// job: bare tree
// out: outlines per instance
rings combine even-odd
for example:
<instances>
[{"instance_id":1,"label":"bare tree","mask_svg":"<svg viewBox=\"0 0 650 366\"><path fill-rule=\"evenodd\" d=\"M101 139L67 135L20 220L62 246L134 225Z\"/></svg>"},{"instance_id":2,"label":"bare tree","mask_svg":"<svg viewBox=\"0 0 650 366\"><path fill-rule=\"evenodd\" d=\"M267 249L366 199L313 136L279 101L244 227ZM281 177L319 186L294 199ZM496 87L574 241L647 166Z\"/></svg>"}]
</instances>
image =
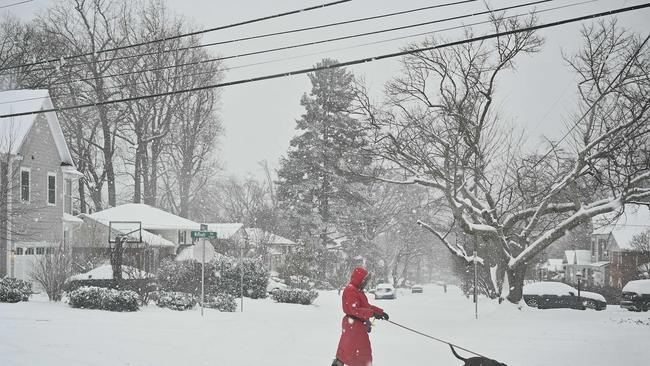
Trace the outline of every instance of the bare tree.
<instances>
[{"instance_id":1,"label":"bare tree","mask_svg":"<svg viewBox=\"0 0 650 366\"><path fill-rule=\"evenodd\" d=\"M375 130L372 154L379 164L402 171L407 179L378 178L394 183L422 185L444 197L453 217L449 225L458 225L464 232L477 238L478 263L487 282L497 294L515 303L521 299L524 275L531 260L568 231L597 215L622 209L625 203L646 203L650 197L647 181L650 177L648 138L649 51L639 39L619 30L613 25L602 24L585 28L583 34L586 44L572 63L580 78L579 88L582 94L581 111L586 118L577 117L570 131L573 140L565 150L555 142L549 155L524 156L517 147L520 142L501 120L494 106L498 76L513 67L516 56L538 52L543 40L530 31L511 34L491 41L475 42L408 55L403 59L404 74L387 85L388 105L383 111L375 108L363 94L360 103L368 113L367 125ZM449 252L469 264L474 260L469 248L450 242L447 235L452 231L420 219L419 224L443 242ZM493 25L496 31L517 29L534 23L534 17L521 24L519 20L493 16ZM436 43L432 40L423 45L430 46Z\"/></svg>"},{"instance_id":2,"label":"bare tree","mask_svg":"<svg viewBox=\"0 0 650 366\"><path fill-rule=\"evenodd\" d=\"M650 254L650 230L647 230L633 237L630 243L633 249L642 253L646 253Z\"/></svg>"},{"instance_id":3,"label":"bare tree","mask_svg":"<svg viewBox=\"0 0 650 366\"><path fill-rule=\"evenodd\" d=\"M40 284L47 294L50 301L60 301L63 293L65 284L73 272L72 267L72 256L69 250L64 249L64 245L59 245L52 254L47 254L38 259L35 264L33 272L31 274L31 278L35 281Z\"/></svg>"}]
</instances>

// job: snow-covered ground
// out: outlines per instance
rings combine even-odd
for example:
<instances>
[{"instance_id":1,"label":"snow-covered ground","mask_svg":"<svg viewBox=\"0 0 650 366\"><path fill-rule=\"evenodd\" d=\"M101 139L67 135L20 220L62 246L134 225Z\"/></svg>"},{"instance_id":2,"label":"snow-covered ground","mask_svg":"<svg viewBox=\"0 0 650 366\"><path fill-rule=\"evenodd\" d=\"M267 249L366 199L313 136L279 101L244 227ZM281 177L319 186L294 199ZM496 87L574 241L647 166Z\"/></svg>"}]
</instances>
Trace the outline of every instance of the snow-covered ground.
<instances>
[{"instance_id":1,"label":"snow-covered ground","mask_svg":"<svg viewBox=\"0 0 650 366\"><path fill-rule=\"evenodd\" d=\"M10 304L0 303L0 365L58 365L65 366L88 365L164 365L293 366L330 365L337 346L341 316L339 296L335 292L322 292L313 306L307 306L275 303L271 300L245 300L243 313L222 313L207 309L203 318L199 310L180 312L149 306L136 313L115 313L106 311L74 309L63 303L51 303L39 296L26 303ZM529 366L542 365L647 365L650 360L650 313L632 313L613 305L601 312L560 309L544 310L524 308L482 300L479 305L479 320L475 320L473 304L451 286L446 294L438 286L425 286L423 294L413 294L401 289L397 300L375 301L390 314L391 320L463 346L511 365ZM371 337L374 351L374 366L462 365L461 361L453 358L447 346L406 331L386 322L376 321Z\"/></svg>"}]
</instances>

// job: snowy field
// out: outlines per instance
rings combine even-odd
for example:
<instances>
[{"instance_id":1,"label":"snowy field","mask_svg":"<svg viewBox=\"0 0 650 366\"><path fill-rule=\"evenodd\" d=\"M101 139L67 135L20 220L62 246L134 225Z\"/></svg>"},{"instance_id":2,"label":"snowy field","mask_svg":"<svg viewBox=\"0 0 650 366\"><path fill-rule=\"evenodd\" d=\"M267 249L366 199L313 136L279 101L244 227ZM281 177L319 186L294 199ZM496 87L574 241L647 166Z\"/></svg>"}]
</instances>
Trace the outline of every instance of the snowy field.
<instances>
[{"instance_id":1,"label":"snowy field","mask_svg":"<svg viewBox=\"0 0 650 366\"><path fill-rule=\"evenodd\" d=\"M57 365L66 366L89 365L178 365L278 366L297 365L330 365L337 346L341 316L339 296L335 292L322 292L313 306L274 303L270 300L246 300L243 313L222 313L207 309L203 319L199 310L180 312L149 306L136 313L115 313L106 311L73 309L63 303L51 303L39 296L26 303L10 304L0 303L0 365ZM605 311L541 310L504 305L483 301L479 304L479 320L474 319L473 304L452 287L445 295L441 287L430 286L421 294L413 294L401 289L397 300L383 300L374 302L385 309L394 321L458 344L511 365L531 366L542 365L647 365L650 361L650 313L633 313L612 305ZM371 337L376 366L462 365L451 354L448 347L385 322L376 321Z\"/></svg>"}]
</instances>

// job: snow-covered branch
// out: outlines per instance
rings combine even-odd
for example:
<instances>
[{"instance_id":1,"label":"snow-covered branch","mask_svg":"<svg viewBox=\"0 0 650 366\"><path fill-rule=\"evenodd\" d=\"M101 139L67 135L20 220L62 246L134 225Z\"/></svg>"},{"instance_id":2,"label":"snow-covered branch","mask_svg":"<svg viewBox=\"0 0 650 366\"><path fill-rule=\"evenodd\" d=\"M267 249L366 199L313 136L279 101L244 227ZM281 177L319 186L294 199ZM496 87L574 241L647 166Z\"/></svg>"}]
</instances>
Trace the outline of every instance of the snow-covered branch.
<instances>
[{"instance_id":1,"label":"snow-covered branch","mask_svg":"<svg viewBox=\"0 0 650 366\"><path fill-rule=\"evenodd\" d=\"M441 240L446 247L456 256L462 259L468 263L474 263L474 256L469 256L463 248L459 246L455 246L450 243L446 240L446 236L444 236L432 227L418 219L417 224L422 227L423 227L436 236L440 240ZM479 264L483 265L484 263L483 259L477 256L475 261Z\"/></svg>"}]
</instances>

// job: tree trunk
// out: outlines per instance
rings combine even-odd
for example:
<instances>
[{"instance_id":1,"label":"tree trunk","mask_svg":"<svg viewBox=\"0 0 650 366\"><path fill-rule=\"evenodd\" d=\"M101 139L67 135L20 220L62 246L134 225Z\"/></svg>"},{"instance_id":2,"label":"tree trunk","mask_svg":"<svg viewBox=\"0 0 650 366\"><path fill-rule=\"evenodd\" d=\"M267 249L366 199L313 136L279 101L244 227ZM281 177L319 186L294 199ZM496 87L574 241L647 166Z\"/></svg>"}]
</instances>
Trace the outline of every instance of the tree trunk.
<instances>
[{"instance_id":1,"label":"tree trunk","mask_svg":"<svg viewBox=\"0 0 650 366\"><path fill-rule=\"evenodd\" d=\"M79 200L80 208L80 213L87 213L86 202L85 190L85 186L83 182L79 182L78 185Z\"/></svg>"},{"instance_id":2,"label":"tree trunk","mask_svg":"<svg viewBox=\"0 0 650 366\"><path fill-rule=\"evenodd\" d=\"M139 143L136 149L135 159L134 174L134 192L133 203L141 203L142 199L142 166L141 159L142 153L141 148Z\"/></svg>"},{"instance_id":3,"label":"tree trunk","mask_svg":"<svg viewBox=\"0 0 650 366\"><path fill-rule=\"evenodd\" d=\"M521 265L514 268L506 270L506 273L508 281L508 287L509 285L507 300L513 303L518 303L522 299L524 280L525 275L526 271L526 266Z\"/></svg>"}]
</instances>

